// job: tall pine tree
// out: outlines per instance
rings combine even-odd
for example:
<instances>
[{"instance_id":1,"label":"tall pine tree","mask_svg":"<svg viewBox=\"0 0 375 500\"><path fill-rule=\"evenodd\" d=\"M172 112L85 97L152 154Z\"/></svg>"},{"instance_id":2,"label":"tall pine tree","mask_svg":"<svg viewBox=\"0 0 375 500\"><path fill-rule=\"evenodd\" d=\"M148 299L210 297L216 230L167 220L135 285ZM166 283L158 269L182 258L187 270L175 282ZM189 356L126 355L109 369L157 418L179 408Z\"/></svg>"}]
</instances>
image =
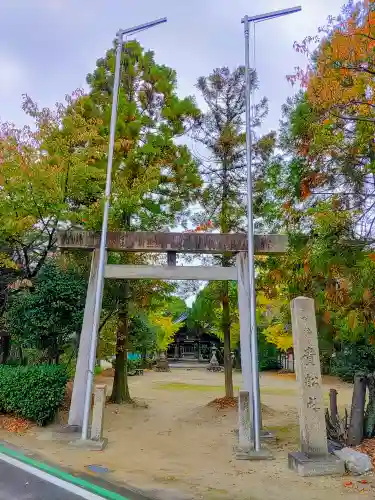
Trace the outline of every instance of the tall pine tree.
<instances>
[{"instance_id":1,"label":"tall pine tree","mask_svg":"<svg viewBox=\"0 0 375 500\"><path fill-rule=\"evenodd\" d=\"M199 223L210 220L214 228L218 229L221 233L243 232L247 229L246 208L246 175L245 94L245 68L241 66L231 71L226 67L215 69L209 76L199 78L197 86L206 104L206 109L195 129L195 140L204 147L200 158L200 170L204 183L200 202L202 209L197 218ZM231 324L230 306L228 296L228 282L223 282L221 288L222 319L221 323L224 343L225 390L228 397L233 397L233 389L230 332ZM274 148L274 133L258 141L254 138L253 158L255 168L254 181L257 177L256 171L261 168L263 161ZM260 102L253 107L253 129L259 126L268 111L267 98L262 98ZM224 254L219 260L223 267L233 266L233 260L230 254ZM257 77L255 71L251 72L251 84L254 90L257 86Z\"/></svg>"}]
</instances>

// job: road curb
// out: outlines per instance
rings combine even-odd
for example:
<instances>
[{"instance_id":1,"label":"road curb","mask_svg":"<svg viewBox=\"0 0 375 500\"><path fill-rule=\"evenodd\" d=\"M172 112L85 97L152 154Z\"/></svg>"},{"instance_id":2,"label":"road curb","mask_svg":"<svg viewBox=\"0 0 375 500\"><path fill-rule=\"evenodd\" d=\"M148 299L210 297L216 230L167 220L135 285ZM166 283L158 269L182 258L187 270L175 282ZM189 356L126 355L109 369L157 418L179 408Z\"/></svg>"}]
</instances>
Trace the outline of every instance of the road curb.
<instances>
[{"instance_id":1,"label":"road curb","mask_svg":"<svg viewBox=\"0 0 375 500\"><path fill-rule=\"evenodd\" d=\"M63 470L36 460L15 449L8 447L3 444L0 444L0 453L19 461L24 464L28 465L60 479L68 483L70 483L87 491L89 491L107 500L152 500L151 498L145 496L139 492L129 490L125 493L127 496L107 489L103 487L79 477L74 476L68 473Z\"/></svg>"}]
</instances>

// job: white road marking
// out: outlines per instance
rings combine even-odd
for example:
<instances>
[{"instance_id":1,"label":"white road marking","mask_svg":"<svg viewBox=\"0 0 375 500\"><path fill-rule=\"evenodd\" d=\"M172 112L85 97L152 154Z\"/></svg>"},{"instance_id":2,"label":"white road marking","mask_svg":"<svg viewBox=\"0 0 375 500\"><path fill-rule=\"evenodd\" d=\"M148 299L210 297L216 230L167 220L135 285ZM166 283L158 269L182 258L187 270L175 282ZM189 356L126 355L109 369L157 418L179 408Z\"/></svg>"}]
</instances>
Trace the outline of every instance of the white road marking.
<instances>
[{"instance_id":1,"label":"white road marking","mask_svg":"<svg viewBox=\"0 0 375 500\"><path fill-rule=\"evenodd\" d=\"M0 460L5 462L45 481L87 500L104 500L103 498L95 494L85 490L79 487L31 466L15 459L4 454L0 453Z\"/></svg>"}]
</instances>

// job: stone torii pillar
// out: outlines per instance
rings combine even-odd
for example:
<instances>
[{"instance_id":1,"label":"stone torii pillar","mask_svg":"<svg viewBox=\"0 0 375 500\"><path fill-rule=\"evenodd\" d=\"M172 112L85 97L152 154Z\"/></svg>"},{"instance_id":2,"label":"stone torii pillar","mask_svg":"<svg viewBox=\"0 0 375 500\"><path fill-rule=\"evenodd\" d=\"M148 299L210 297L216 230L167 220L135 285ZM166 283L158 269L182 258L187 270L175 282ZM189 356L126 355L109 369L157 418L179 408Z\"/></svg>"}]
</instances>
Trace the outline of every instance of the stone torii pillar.
<instances>
[{"instance_id":1,"label":"stone torii pillar","mask_svg":"<svg viewBox=\"0 0 375 500\"><path fill-rule=\"evenodd\" d=\"M87 291L83 322L81 331L78 355L74 380L71 402L68 421L68 427L72 430L79 432L82 428L84 407L85 394L87 381L87 377L89 365L90 343L92 333L95 299L95 294L97 275L99 260L99 251L95 249L92 253L91 267Z\"/></svg>"}]
</instances>

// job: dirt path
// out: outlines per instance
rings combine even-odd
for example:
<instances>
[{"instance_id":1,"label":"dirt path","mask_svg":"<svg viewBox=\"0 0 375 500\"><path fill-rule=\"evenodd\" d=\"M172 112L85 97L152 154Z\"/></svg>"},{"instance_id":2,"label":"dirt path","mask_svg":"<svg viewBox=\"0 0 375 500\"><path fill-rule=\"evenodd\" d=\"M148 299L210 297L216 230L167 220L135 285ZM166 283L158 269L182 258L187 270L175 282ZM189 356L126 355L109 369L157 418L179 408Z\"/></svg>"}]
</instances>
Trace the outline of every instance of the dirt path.
<instances>
[{"instance_id":1,"label":"dirt path","mask_svg":"<svg viewBox=\"0 0 375 500\"><path fill-rule=\"evenodd\" d=\"M234 430L237 426L236 409L218 411L206 404L215 398L222 396L223 374L213 374L205 371L177 369L170 373L146 372L143 377L132 377L130 383L132 396L148 404L147 408L141 406L137 408L109 405L105 411L105 434L109 441L108 446L103 452L88 452L69 448L66 443L57 443L48 439L48 429L35 429L22 436L11 435L4 432L0 434L2 438L35 451L45 458L80 471L87 471L86 467L91 464L103 465L110 470L109 476L118 481L144 488L167 489L188 493L192 498L215 500L340 500L343 496L353 499L374 496L375 489L361 485L355 481L352 490L344 487L345 478L301 478L287 469L287 453L298 448L297 402L295 381L290 376L262 375L261 382L264 426L277 434L278 442L273 448L275 460L264 462L236 461L232 452L236 442ZM329 387L336 387L339 391L340 405L350 404L351 388L347 384L339 383L334 379L328 380L324 390L328 394ZM111 379L99 377L98 382L111 386ZM234 382L237 387L241 385L241 374L235 374ZM360 493L361 487L372 490Z\"/></svg>"}]
</instances>

